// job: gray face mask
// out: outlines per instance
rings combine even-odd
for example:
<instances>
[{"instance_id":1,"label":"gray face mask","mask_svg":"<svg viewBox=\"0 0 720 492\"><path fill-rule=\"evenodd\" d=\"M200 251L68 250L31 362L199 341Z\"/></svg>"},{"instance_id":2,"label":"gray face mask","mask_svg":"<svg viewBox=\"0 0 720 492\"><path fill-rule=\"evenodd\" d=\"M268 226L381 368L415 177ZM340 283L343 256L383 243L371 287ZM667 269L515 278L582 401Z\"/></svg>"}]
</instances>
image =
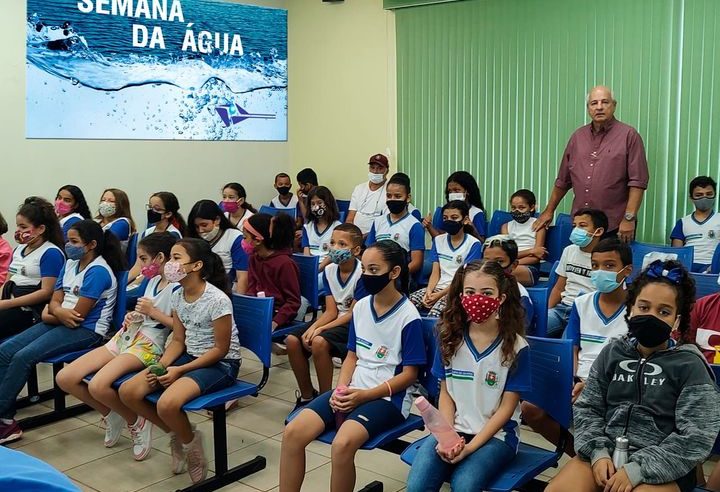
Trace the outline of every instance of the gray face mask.
<instances>
[{"instance_id":1,"label":"gray face mask","mask_svg":"<svg viewBox=\"0 0 720 492\"><path fill-rule=\"evenodd\" d=\"M710 210L714 207L715 203L715 197L705 197L697 199L691 199L697 209L702 212Z\"/></svg>"}]
</instances>

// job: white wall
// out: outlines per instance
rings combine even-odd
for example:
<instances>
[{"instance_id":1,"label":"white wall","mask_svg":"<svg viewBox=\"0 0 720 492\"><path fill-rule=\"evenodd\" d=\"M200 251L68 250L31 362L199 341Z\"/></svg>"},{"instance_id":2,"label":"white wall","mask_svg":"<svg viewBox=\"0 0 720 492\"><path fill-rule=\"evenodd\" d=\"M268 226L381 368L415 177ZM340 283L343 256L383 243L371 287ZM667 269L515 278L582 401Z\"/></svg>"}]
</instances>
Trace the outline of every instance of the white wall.
<instances>
[{"instance_id":1,"label":"white wall","mask_svg":"<svg viewBox=\"0 0 720 492\"><path fill-rule=\"evenodd\" d=\"M14 214L22 200L29 195L39 195L53 200L58 187L70 183L80 186L93 209L96 205L102 190L111 187L123 189L129 194L134 216L142 228L145 223L145 205L150 194L162 190L172 191L178 196L182 213L186 215L194 202L203 198L220 199L220 186L229 181L238 181L244 184L249 194L248 199L252 204L267 202L273 195L272 183L275 173L289 170L289 145L285 142L213 142L26 140L24 127L25 97L25 0L0 1L0 15L6 30L3 36L4 45L0 55L0 105L0 159L2 186L0 194L0 209L14 231ZM243 2L286 9L291 0L243 0Z\"/></svg>"}]
</instances>

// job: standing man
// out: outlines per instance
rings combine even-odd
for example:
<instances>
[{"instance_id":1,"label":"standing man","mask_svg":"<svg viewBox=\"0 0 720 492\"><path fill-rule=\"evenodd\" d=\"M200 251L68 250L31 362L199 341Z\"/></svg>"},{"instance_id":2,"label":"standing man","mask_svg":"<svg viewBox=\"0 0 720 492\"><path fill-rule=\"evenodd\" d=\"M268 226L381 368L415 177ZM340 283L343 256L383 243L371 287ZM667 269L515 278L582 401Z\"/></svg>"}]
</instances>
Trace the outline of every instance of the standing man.
<instances>
[{"instance_id":1,"label":"standing man","mask_svg":"<svg viewBox=\"0 0 720 492\"><path fill-rule=\"evenodd\" d=\"M587 99L587 110L592 122L573 132L562 157L559 171L548 204L533 226L535 231L547 226L552 222L555 210L569 189L573 189L574 197L571 214L582 208L593 208L602 210L607 214L609 225L608 235L616 234L625 242L633 241L636 228L636 217L642 201L644 191L647 187L649 176L642 138L634 128L615 119L614 114L617 103L610 89L601 85L590 90Z\"/></svg>"},{"instance_id":2,"label":"standing man","mask_svg":"<svg viewBox=\"0 0 720 492\"><path fill-rule=\"evenodd\" d=\"M346 222L355 224L362 232L365 237L368 234L375 218L382 215L386 208L386 192L385 188L389 169L389 165L387 157L382 154L375 154L369 158L368 164L369 168L368 181L357 185L352 193Z\"/></svg>"}]
</instances>

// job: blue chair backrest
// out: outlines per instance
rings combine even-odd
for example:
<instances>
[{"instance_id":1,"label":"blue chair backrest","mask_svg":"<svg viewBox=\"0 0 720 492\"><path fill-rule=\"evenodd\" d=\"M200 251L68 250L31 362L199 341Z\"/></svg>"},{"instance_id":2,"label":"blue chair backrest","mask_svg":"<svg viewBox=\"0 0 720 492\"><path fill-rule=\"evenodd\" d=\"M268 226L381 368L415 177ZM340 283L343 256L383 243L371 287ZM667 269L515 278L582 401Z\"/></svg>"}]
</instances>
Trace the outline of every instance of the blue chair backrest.
<instances>
[{"instance_id":1,"label":"blue chair backrest","mask_svg":"<svg viewBox=\"0 0 720 492\"><path fill-rule=\"evenodd\" d=\"M572 229L572 219L571 215L563 213L559 213L555 221L555 225L563 225L567 226L569 225Z\"/></svg>"},{"instance_id":2,"label":"blue chair backrest","mask_svg":"<svg viewBox=\"0 0 720 492\"><path fill-rule=\"evenodd\" d=\"M711 263L710 273L716 274L720 274L720 243L716 248L713 255Z\"/></svg>"},{"instance_id":3,"label":"blue chair backrest","mask_svg":"<svg viewBox=\"0 0 720 492\"><path fill-rule=\"evenodd\" d=\"M568 430L572 417L571 393L573 386L573 349L571 340L541 338L531 336L527 337L530 347L530 359L532 379L532 387L530 391L521 393L521 398L541 408L552 418L564 428Z\"/></svg>"},{"instance_id":4,"label":"blue chair backrest","mask_svg":"<svg viewBox=\"0 0 720 492\"><path fill-rule=\"evenodd\" d=\"M122 326L127 310L127 291L126 289L128 277L128 271L122 271L116 273L117 290L116 295L116 303L113 314L113 319L114 331L118 330Z\"/></svg>"},{"instance_id":5,"label":"blue chair backrest","mask_svg":"<svg viewBox=\"0 0 720 492\"><path fill-rule=\"evenodd\" d=\"M291 216L294 220L297 216L297 208L283 209L268 206L264 205L260 207L259 213L268 214L274 216L279 213L283 213Z\"/></svg>"},{"instance_id":6,"label":"blue chair backrest","mask_svg":"<svg viewBox=\"0 0 720 492\"><path fill-rule=\"evenodd\" d=\"M572 231L572 222L567 220L560 220L561 216L569 218L566 214L560 214L558 220L554 226L550 226L547 231L545 244L548 254L546 261L551 262L559 260L564 249L571 244L569 238Z\"/></svg>"},{"instance_id":7,"label":"blue chair backrest","mask_svg":"<svg viewBox=\"0 0 720 492\"><path fill-rule=\"evenodd\" d=\"M137 246L139 239L139 234L136 232L131 234L128 240L126 255L129 269L135 264L137 257Z\"/></svg>"},{"instance_id":8,"label":"blue chair backrest","mask_svg":"<svg viewBox=\"0 0 720 492\"><path fill-rule=\"evenodd\" d=\"M430 257L431 250L427 249L424 252L423 263L423 267L419 273L416 277L418 285L423 286L427 286L430 276L432 272L433 263Z\"/></svg>"},{"instance_id":9,"label":"blue chair backrest","mask_svg":"<svg viewBox=\"0 0 720 492\"><path fill-rule=\"evenodd\" d=\"M339 211L347 214L348 210L349 212L350 200L348 200L336 199L337 206Z\"/></svg>"},{"instance_id":10,"label":"blue chair backrest","mask_svg":"<svg viewBox=\"0 0 720 492\"><path fill-rule=\"evenodd\" d=\"M343 223L346 221L347 215L347 211L340 211L338 220L342 223Z\"/></svg>"},{"instance_id":11,"label":"blue chair backrest","mask_svg":"<svg viewBox=\"0 0 720 492\"><path fill-rule=\"evenodd\" d=\"M552 290L552 289L556 283L558 278L558 274L556 272L557 268L559 264L559 261L555 261L552 266L549 274L548 285L547 283L548 292Z\"/></svg>"},{"instance_id":12,"label":"blue chair backrest","mask_svg":"<svg viewBox=\"0 0 720 492\"><path fill-rule=\"evenodd\" d=\"M233 294L232 298L233 308L233 317L237 328L241 347L253 352L267 369L271 364L271 347L272 323L274 299L270 297L257 297Z\"/></svg>"},{"instance_id":13,"label":"blue chair backrest","mask_svg":"<svg viewBox=\"0 0 720 492\"><path fill-rule=\"evenodd\" d=\"M528 293L532 302L534 310L533 315L533 321L531 325L531 331L527 334L539 337L545 337L547 333L548 304L550 289L541 287L536 287L532 288L527 288Z\"/></svg>"},{"instance_id":14,"label":"blue chair backrest","mask_svg":"<svg viewBox=\"0 0 720 492\"><path fill-rule=\"evenodd\" d=\"M511 221L513 216L508 212L500 210L495 210L492 215L491 219L488 226L487 233L488 237L491 237L501 233L501 229L502 225Z\"/></svg>"},{"instance_id":15,"label":"blue chair backrest","mask_svg":"<svg viewBox=\"0 0 720 492\"><path fill-rule=\"evenodd\" d=\"M696 291L695 299L698 299L705 296L716 293L720 290L720 286L718 286L718 274L708 274L691 272L691 275L695 281Z\"/></svg>"},{"instance_id":16,"label":"blue chair backrest","mask_svg":"<svg viewBox=\"0 0 720 492\"><path fill-rule=\"evenodd\" d=\"M299 275L301 295L309 301L311 307L315 310L319 309L319 287L318 283L319 269L319 256L308 256L300 254L293 254L293 259L298 266L299 270Z\"/></svg>"},{"instance_id":17,"label":"blue chair backrest","mask_svg":"<svg viewBox=\"0 0 720 492\"><path fill-rule=\"evenodd\" d=\"M641 272L643 260L647 254L654 252L677 255L677 260L685 266L691 272L694 256L694 246L674 247L636 242L632 242L631 246L633 258L633 269L632 278L634 278Z\"/></svg>"},{"instance_id":18,"label":"blue chair backrest","mask_svg":"<svg viewBox=\"0 0 720 492\"><path fill-rule=\"evenodd\" d=\"M437 207L433 215L432 222L432 226L436 229L438 230L442 230L442 207Z\"/></svg>"},{"instance_id":19,"label":"blue chair backrest","mask_svg":"<svg viewBox=\"0 0 720 492\"><path fill-rule=\"evenodd\" d=\"M422 317L423 330L423 334L426 350L426 359L427 363L425 373L420 375L420 382L424 388L428 391L428 395L431 397L431 401L436 402L439 395L440 384L439 379L432 375L431 370L434 361L438 343L438 334L436 328L438 318Z\"/></svg>"}]
</instances>

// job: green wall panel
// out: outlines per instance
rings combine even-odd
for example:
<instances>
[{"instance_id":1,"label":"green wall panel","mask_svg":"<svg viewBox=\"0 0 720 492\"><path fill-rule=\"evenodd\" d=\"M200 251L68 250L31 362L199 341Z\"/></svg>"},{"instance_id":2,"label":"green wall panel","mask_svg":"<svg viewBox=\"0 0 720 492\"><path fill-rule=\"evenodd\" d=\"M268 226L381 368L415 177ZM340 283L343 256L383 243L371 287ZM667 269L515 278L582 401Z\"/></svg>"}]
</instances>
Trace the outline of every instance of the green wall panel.
<instances>
[{"instance_id":1,"label":"green wall panel","mask_svg":"<svg viewBox=\"0 0 720 492\"><path fill-rule=\"evenodd\" d=\"M720 178L720 122L714 121L720 108L720 3L716 0L609 0L600 4L583 0L471 0L396 10L398 105L398 167L413 178L415 203L426 212L441 202L445 177L459 168L472 172L478 180L487 210L506 208L510 193L525 186L537 193L540 209L544 206L558 170L560 156L572 131L589 121L585 108L585 92L594 85L605 84L613 88L618 101L617 118L637 128L644 140L652 178L640 214L640 240L665 243L676 219L692 210L686 192L688 181L700 173ZM558 211L568 211L571 199L569 194Z\"/></svg>"}]
</instances>

